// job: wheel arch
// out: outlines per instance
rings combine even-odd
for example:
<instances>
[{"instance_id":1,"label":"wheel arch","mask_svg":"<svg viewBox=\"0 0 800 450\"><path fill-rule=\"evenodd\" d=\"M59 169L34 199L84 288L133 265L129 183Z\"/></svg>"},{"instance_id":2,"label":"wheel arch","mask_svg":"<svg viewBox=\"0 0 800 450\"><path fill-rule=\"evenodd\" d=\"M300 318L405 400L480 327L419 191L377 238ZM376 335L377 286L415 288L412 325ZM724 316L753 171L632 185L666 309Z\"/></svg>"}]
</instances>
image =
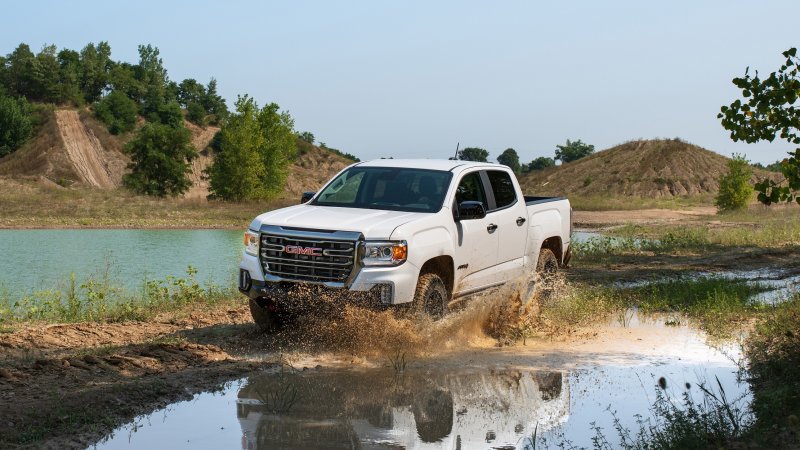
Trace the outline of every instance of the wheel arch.
<instances>
[{"instance_id":1,"label":"wheel arch","mask_svg":"<svg viewBox=\"0 0 800 450\"><path fill-rule=\"evenodd\" d=\"M434 273L440 276L442 279L448 292L452 295L454 287L454 266L453 257L446 255L442 255L430 259L424 263L420 270L420 276L429 273Z\"/></svg>"}]
</instances>

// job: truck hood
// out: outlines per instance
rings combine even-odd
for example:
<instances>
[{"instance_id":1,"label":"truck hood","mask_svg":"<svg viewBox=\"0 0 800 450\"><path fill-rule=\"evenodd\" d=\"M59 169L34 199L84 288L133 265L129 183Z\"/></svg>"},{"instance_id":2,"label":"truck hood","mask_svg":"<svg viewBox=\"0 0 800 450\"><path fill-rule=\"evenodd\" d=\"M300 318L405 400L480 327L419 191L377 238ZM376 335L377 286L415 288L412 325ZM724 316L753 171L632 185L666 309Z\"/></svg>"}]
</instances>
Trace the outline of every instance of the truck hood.
<instances>
[{"instance_id":1,"label":"truck hood","mask_svg":"<svg viewBox=\"0 0 800 450\"><path fill-rule=\"evenodd\" d=\"M431 215L431 213L420 213L340 207L305 205L298 205L261 214L251 223L250 228L257 231L263 225L270 225L303 228L361 232L368 239L388 239L397 227L412 221Z\"/></svg>"}]
</instances>

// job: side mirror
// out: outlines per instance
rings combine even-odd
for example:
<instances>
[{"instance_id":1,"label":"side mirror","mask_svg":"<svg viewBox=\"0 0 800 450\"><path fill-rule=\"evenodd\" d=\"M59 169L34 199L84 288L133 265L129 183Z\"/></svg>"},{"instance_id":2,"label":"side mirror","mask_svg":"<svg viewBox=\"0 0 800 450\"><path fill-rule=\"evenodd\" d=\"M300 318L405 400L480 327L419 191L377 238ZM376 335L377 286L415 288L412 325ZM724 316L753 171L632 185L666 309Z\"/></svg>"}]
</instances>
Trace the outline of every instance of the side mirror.
<instances>
[{"instance_id":1,"label":"side mirror","mask_svg":"<svg viewBox=\"0 0 800 450\"><path fill-rule=\"evenodd\" d=\"M317 192L303 192L300 203L302 203L300 204L306 203L312 199L316 193Z\"/></svg>"},{"instance_id":2,"label":"side mirror","mask_svg":"<svg viewBox=\"0 0 800 450\"><path fill-rule=\"evenodd\" d=\"M482 203L477 201L464 201L458 205L456 220L458 221L463 220L470 220L481 219L486 216L486 211Z\"/></svg>"}]
</instances>

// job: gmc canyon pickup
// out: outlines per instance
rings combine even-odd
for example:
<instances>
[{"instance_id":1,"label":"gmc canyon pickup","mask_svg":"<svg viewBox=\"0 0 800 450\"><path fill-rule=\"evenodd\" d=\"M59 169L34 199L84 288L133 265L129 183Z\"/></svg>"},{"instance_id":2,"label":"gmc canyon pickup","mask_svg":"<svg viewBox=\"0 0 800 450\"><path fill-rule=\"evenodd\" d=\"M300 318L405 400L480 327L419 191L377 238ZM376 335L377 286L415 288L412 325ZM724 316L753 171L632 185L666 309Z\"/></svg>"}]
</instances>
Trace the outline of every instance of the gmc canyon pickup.
<instances>
[{"instance_id":1,"label":"gmc canyon pickup","mask_svg":"<svg viewBox=\"0 0 800 450\"><path fill-rule=\"evenodd\" d=\"M383 305L411 304L414 309L439 319L460 299L536 272L553 272L568 263L570 256L571 208L565 198L524 197L513 172L507 166L454 160L418 160L384 159L350 165L340 172L317 193L304 193L301 204L264 213L255 218L244 235L245 247L240 265L239 290L248 296L254 321L263 329L270 330L277 322L278 314L298 288L331 289L347 296L365 297Z\"/></svg>"}]
</instances>

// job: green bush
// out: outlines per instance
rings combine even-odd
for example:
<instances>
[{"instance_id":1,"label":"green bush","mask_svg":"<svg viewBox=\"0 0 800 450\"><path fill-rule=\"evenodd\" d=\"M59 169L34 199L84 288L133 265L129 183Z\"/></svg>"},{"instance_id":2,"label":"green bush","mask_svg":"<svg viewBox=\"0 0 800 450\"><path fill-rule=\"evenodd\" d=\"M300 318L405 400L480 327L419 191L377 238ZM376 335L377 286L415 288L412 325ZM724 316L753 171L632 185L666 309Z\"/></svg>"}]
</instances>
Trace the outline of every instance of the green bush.
<instances>
[{"instance_id":1,"label":"green bush","mask_svg":"<svg viewBox=\"0 0 800 450\"><path fill-rule=\"evenodd\" d=\"M177 127L156 123L148 123L139 130L135 139L128 143L126 150L130 155L132 161L130 165L132 172L124 177L124 182L129 188L139 193L163 197L169 195L180 195L190 187L191 183L187 175L190 169L189 162L198 155L191 144L191 133L183 127Z\"/></svg>"},{"instance_id":2,"label":"green bush","mask_svg":"<svg viewBox=\"0 0 800 450\"><path fill-rule=\"evenodd\" d=\"M745 208L748 204L753 192L753 188L750 184L750 179L752 176L752 170L749 165L747 160L741 155L734 154L732 159L728 161L728 166L729 172L721 176L719 192L715 200L715 204L720 212L736 210Z\"/></svg>"},{"instance_id":3,"label":"green bush","mask_svg":"<svg viewBox=\"0 0 800 450\"><path fill-rule=\"evenodd\" d=\"M207 125L207 113L201 104L194 102L190 102L187 107L187 120L201 127Z\"/></svg>"},{"instance_id":4,"label":"green bush","mask_svg":"<svg viewBox=\"0 0 800 450\"><path fill-rule=\"evenodd\" d=\"M22 97L17 99L0 95L0 158L18 149L32 134L32 125L31 108L28 102Z\"/></svg>"},{"instance_id":5,"label":"green bush","mask_svg":"<svg viewBox=\"0 0 800 450\"><path fill-rule=\"evenodd\" d=\"M96 117L106 124L110 132L115 135L132 130L135 126L138 115L138 109L137 104L123 93L118 91L113 91L108 95L96 104L94 108Z\"/></svg>"}]
</instances>

